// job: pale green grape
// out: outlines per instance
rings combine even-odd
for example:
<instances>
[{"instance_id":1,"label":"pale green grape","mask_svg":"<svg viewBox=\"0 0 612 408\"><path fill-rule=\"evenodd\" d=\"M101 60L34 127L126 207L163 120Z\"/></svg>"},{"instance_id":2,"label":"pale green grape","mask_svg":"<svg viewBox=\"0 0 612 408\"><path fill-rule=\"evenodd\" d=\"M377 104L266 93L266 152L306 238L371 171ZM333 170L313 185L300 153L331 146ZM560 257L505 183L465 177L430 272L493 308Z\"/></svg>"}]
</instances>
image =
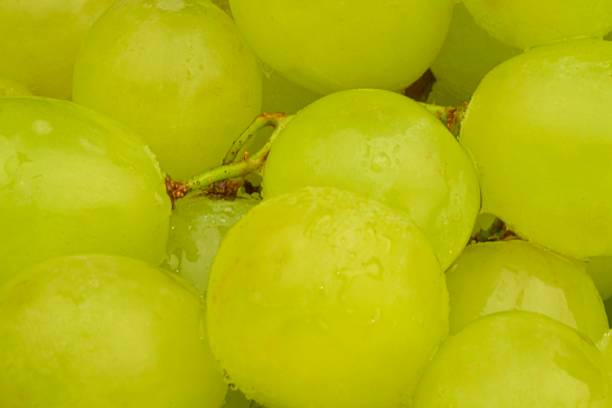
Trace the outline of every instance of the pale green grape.
<instances>
[{"instance_id":1,"label":"pale green grape","mask_svg":"<svg viewBox=\"0 0 612 408\"><path fill-rule=\"evenodd\" d=\"M170 229L167 265L169 269L178 273L191 283L202 293L206 292L210 270L220 244L229 229L259 201L254 199L218 200L206 198L184 199L178 202L170 220Z\"/></svg>"},{"instance_id":2,"label":"pale green grape","mask_svg":"<svg viewBox=\"0 0 612 408\"><path fill-rule=\"evenodd\" d=\"M112 4L114 0L1 0L0 5L0 76L21 83L34 94L68 99L71 95L73 67L76 56L89 29L99 16Z\"/></svg>"},{"instance_id":3,"label":"pale green grape","mask_svg":"<svg viewBox=\"0 0 612 408\"><path fill-rule=\"evenodd\" d=\"M583 264L566 259L561 256L523 241L515 240L484 243L468 246L461 256L447 272L447 282L450 300L450 330L454 333L458 332L471 322L483 316L502 311L521 310L541 313L577 329L596 343L609 328L604 306L595 285L587 273Z\"/></svg>"},{"instance_id":4,"label":"pale green grape","mask_svg":"<svg viewBox=\"0 0 612 408\"><path fill-rule=\"evenodd\" d=\"M212 3L195 0L124 0L117 3L93 26L75 66L74 100L105 113L127 124L142 136L159 158L162 168L175 178L183 179L200 173L205 169L218 165L233 142L261 110L261 77L257 61L243 41L230 18Z\"/></svg>"},{"instance_id":5,"label":"pale green grape","mask_svg":"<svg viewBox=\"0 0 612 408\"><path fill-rule=\"evenodd\" d=\"M176 408L218 408L222 406L226 389L222 374L211 353L206 340L205 309L198 296L167 274L143 262L121 257L92 255L60 258L44 262L25 272L0 290L0 406L27 408L73 408L77 407L100 408L119 407Z\"/></svg>"},{"instance_id":6,"label":"pale green grape","mask_svg":"<svg viewBox=\"0 0 612 408\"><path fill-rule=\"evenodd\" d=\"M342 1L318 0L230 0L232 11L238 25L260 58L268 65L290 80L310 90L324 94L339 90L365 87L380 88L396 91L409 85L420 77L434 60L446 36L452 15L454 0L383 0L375 2L368 0L351 0L350 5Z\"/></svg>"},{"instance_id":7,"label":"pale green grape","mask_svg":"<svg viewBox=\"0 0 612 408\"><path fill-rule=\"evenodd\" d=\"M111 253L131 256L157 263L164 258L171 203L165 192L163 176L155 159L144 143L115 123L94 113L69 102L29 98L0 98L0 284L25 267L55 256L89 252Z\"/></svg>"},{"instance_id":8,"label":"pale green grape","mask_svg":"<svg viewBox=\"0 0 612 408\"><path fill-rule=\"evenodd\" d=\"M14 81L4 79L0 78L0 97L10 97L27 96L31 96L30 91L23 85Z\"/></svg>"},{"instance_id":9,"label":"pale green grape","mask_svg":"<svg viewBox=\"0 0 612 408\"><path fill-rule=\"evenodd\" d=\"M607 408L612 401L612 384L609 384L602 356L595 346L572 329L549 318L538 314L526 312L506 312L488 316L476 321L442 345L431 365L427 369L418 388L414 404L415 408L568 408Z\"/></svg>"},{"instance_id":10,"label":"pale green grape","mask_svg":"<svg viewBox=\"0 0 612 408\"><path fill-rule=\"evenodd\" d=\"M612 0L494 0L464 0L465 5L470 11L478 23L495 37L509 45L524 49L534 46L580 38L591 37L601 38L612 29Z\"/></svg>"},{"instance_id":11,"label":"pale green grape","mask_svg":"<svg viewBox=\"0 0 612 408\"><path fill-rule=\"evenodd\" d=\"M455 8L450 30L443 47L438 55L431 68L437 80L431 100L437 104L454 105L469 100L482 78L495 66L519 53L519 50L507 46L491 37L488 33L477 25L463 4L458 4Z\"/></svg>"},{"instance_id":12,"label":"pale green grape","mask_svg":"<svg viewBox=\"0 0 612 408\"><path fill-rule=\"evenodd\" d=\"M612 388L612 329L602 338L598 345L604 356L604 361L608 371L609 379Z\"/></svg>"},{"instance_id":13,"label":"pale green grape","mask_svg":"<svg viewBox=\"0 0 612 408\"><path fill-rule=\"evenodd\" d=\"M535 49L501 64L487 75L473 97L462 127L461 141L474 158L479 171L483 198L483 211L497 215L521 236L564 254L577 258L612 255L612 136L612 43L599 40L586 40Z\"/></svg>"},{"instance_id":14,"label":"pale green grape","mask_svg":"<svg viewBox=\"0 0 612 408\"><path fill-rule=\"evenodd\" d=\"M448 130L433 116L415 102L403 96L382 90L352 90L330 95L314 103L297 114L275 140L264 172L264 194L266 198L307 186L330 186L352 191L383 202L394 208L407 212L430 240L444 270L460 253L469 239L480 205L480 197L476 173L470 159Z\"/></svg>"},{"instance_id":15,"label":"pale green grape","mask_svg":"<svg viewBox=\"0 0 612 408\"><path fill-rule=\"evenodd\" d=\"M612 257L600 257L587 260L587 271L591 276L600 293L601 297L606 300L612 297Z\"/></svg>"},{"instance_id":16,"label":"pale green grape","mask_svg":"<svg viewBox=\"0 0 612 408\"><path fill-rule=\"evenodd\" d=\"M214 263L208 293L209 334L212 350L231 379L245 394L268 407L317 408L380 407L398 407L408 404L417 381L434 350L446 335L448 328L448 299L443 275L427 240L408 218L375 201L365 200L351 193L329 188L308 188L267 200L253 209L231 229L222 244Z\"/></svg>"}]
</instances>

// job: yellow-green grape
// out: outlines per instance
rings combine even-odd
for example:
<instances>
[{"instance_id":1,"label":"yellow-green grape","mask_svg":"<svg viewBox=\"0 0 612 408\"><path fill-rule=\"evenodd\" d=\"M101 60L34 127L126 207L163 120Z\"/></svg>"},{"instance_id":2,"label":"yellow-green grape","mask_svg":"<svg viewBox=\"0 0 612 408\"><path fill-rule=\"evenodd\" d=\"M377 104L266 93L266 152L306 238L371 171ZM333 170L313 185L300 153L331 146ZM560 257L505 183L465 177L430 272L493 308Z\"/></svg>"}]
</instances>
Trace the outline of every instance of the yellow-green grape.
<instances>
[{"instance_id":1,"label":"yellow-green grape","mask_svg":"<svg viewBox=\"0 0 612 408\"><path fill-rule=\"evenodd\" d=\"M72 90L72 82L73 68L76 56L90 28L99 16L112 4L114 0L1 0L0 5L0 76L21 83L34 94L59 98L70 98Z\"/></svg>"},{"instance_id":2,"label":"yellow-green grape","mask_svg":"<svg viewBox=\"0 0 612 408\"><path fill-rule=\"evenodd\" d=\"M53 259L37 265L0 289L0 406L26 408L69 408L73 407L106 408L112 407L183 408L218 408L222 406L226 390L223 376L210 351L206 338L205 309L198 296L171 276L141 261L104 255L88 255Z\"/></svg>"},{"instance_id":3,"label":"yellow-green grape","mask_svg":"<svg viewBox=\"0 0 612 408\"><path fill-rule=\"evenodd\" d=\"M253 209L232 228L223 242L214 263L208 293L208 324L212 350L231 379L247 396L268 407L317 408L382 407L398 407L407 405L422 371L448 330L448 298L443 275L427 240L407 217L375 201L363 199L351 193L329 188L307 188L268 200Z\"/></svg>"},{"instance_id":4,"label":"yellow-green grape","mask_svg":"<svg viewBox=\"0 0 612 408\"><path fill-rule=\"evenodd\" d=\"M23 85L14 81L4 79L0 78L0 97L14 97L27 96L31 96L31 92Z\"/></svg>"},{"instance_id":5,"label":"yellow-green grape","mask_svg":"<svg viewBox=\"0 0 612 408\"><path fill-rule=\"evenodd\" d=\"M612 329L602 338L598 345L604 356L604 361L607 367L611 386L612 388Z\"/></svg>"},{"instance_id":6,"label":"yellow-green grape","mask_svg":"<svg viewBox=\"0 0 612 408\"><path fill-rule=\"evenodd\" d=\"M535 46L582 38L601 38L612 29L612 0L540 0L536 1L526 0L464 0L464 3L479 24L493 36L507 44L518 48L525 49Z\"/></svg>"},{"instance_id":7,"label":"yellow-green grape","mask_svg":"<svg viewBox=\"0 0 612 408\"><path fill-rule=\"evenodd\" d=\"M452 407L457 408L608 408L612 402L612 384L609 383L601 352L589 341L567 326L542 315L528 312L504 312L485 317L474 322L457 334L449 338L442 346L421 380L413 407L418 408Z\"/></svg>"},{"instance_id":8,"label":"yellow-green grape","mask_svg":"<svg viewBox=\"0 0 612 408\"><path fill-rule=\"evenodd\" d=\"M286 79L270 68L262 64L263 80L263 101L262 110L265 112L282 112L292 114L297 112L306 106L319 99L321 95L303 88Z\"/></svg>"},{"instance_id":9,"label":"yellow-green grape","mask_svg":"<svg viewBox=\"0 0 612 408\"><path fill-rule=\"evenodd\" d=\"M217 7L208 1L190 0L124 0L117 3L93 27L80 54L75 68L74 97L76 101L124 122L140 134L159 158L162 168L175 178L184 179L200 173L205 169L219 165L233 142L261 110L261 75L256 59L241 38L231 19Z\"/></svg>"},{"instance_id":10,"label":"yellow-green grape","mask_svg":"<svg viewBox=\"0 0 612 408\"><path fill-rule=\"evenodd\" d=\"M595 342L609 329L606 313L597 289L581 263L573 261L524 241L515 240L484 243L468 246L456 262L447 272L447 283L450 300L450 329L452 333L458 332L471 322L483 316L503 311L518 310L537 312L548 316L576 329Z\"/></svg>"},{"instance_id":11,"label":"yellow-green grape","mask_svg":"<svg viewBox=\"0 0 612 408\"><path fill-rule=\"evenodd\" d=\"M592 258L586 261L586 270L591 276L600 293L602 299L606 300L612 297L612 257L600 257L596 258Z\"/></svg>"},{"instance_id":12,"label":"yellow-green grape","mask_svg":"<svg viewBox=\"0 0 612 408\"><path fill-rule=\"evenodd\" d=\"M612 298L610 298L604 302L605 307L608 318L609 325L612 327Z\"/></svg>"},{"instance_id":13,"label":"yellow-green grape","mask_svg":"<svg viewBox=\"0 0 612 408\"><path fill-rule=\"evenodd\" d=\"M585 40L535 49L503 63L487 75L473 97L462 125L461 141L470 152L479 170L483 201L483 211L497 215L522 237L574 258L612 256L612 168L609 161L612 156L612 59L612 43L600 40Z\"/></svg>"},{"instance_id":14,"label":"yellow-green grape","mask_svg":"<svg viewBox=\"0 0 612 408\"><path fill-rule=\"evenodd\" d=\"M168 268L178 273L197 288L202 293L206 293L210 271L215 256L223 238L231 227L246 213L260 201L254 199L218 200L205 198L184 199L177 203L170 220L170 231L168 245L168 258L166 262Z\"/></svg>"},{"instance_id":15,"label":"yellow-green grape","mask_svg":"<svg viewBox=\"0 0 612 408\"><path fill-rule=\"evenodd\" d=\"M488 33L477 25L463 4L458 4L455 8L450 30L443 47L431 67L436 79L431 100L437 104L448 105L454 105L469 100L482 78L495 66L519 53L519 50L508 46L491 37Z\"/></svg>"},{"instance_id":16,"label":"yellow-green grape","mask_svg":"<svg viewBox=\"0 0 612 408\"><path fill-rule=\"evenodd\" d=\"M449 266L462 251L470 236L480 205L480 196L476 173L471 160L449 131L432 115L414 101L395 93L379 90L351 90L329 95L312 104L297 114L275 140L264 172L264 194L266 198L307 186L329 186L347 190L381 201L394 208L408 213L430 240L443 269Z\"/></svg>"},{"instance_id":17,"label":"yellow-green grape","mask_svg":"<svg viewBox=\"0 0 612 408\"><path fill-rule=\"evenodd\" d=\"M24 268L40 261L56 256L92 252L127 255L158 263L164 258L170 212L170 202L164 188L164 178L155 159L143 142L114 122L72 103L64 101L29 98L0 98L0 285Z\"/></svg>"},{"instance_id":18,"label":"yellow-green grape","mask_svg":"<svg viewBox=\"0 0 612 408\"><path fill-rule=\"evenodd\" d=\"M260 58L268 65L290 80L312 91L323 94L345 89L370 87L387 89L395 91L404 88L419 78L433 62L443 43L449 27L454 4L454 0L383 0L376 2L369 0L352 0L349 6L346 2L325 0L230 0L232 11L237 24Z\"/></svg>"}]
</instances>

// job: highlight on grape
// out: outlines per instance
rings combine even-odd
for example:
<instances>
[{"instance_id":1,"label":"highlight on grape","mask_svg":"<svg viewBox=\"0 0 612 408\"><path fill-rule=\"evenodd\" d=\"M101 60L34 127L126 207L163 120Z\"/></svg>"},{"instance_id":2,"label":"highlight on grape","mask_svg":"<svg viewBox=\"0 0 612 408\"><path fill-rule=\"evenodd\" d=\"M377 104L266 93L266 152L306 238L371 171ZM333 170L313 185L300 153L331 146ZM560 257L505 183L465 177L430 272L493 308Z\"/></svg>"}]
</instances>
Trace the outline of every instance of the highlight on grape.
<instances>
[{"instance_id":1,"label":"highlight on grape","mask_svg":"<svg viewBox=\"0 0 612 408\"><path fill-rule=\"evenodd\" d=\"M612 12L612 0L378 0L48 0L40 1L0 0L0 408L612 408Z\"/></svg>"}]
</instances>

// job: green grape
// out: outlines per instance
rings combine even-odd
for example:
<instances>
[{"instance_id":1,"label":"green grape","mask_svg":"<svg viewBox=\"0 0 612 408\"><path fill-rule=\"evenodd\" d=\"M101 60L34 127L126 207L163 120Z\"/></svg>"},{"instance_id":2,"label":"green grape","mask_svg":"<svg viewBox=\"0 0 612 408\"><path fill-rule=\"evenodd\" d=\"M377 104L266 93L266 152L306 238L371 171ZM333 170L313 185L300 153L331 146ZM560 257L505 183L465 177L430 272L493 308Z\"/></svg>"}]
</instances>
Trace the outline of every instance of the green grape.
<instances>
[{"instance_id":1,"label":"green grape","mask_svg":"<svg viewBox=\"0 0 612 408\"><path fill-rule=\"evenodd\" d=\"M208 319L211 348L232 381L248 396L268 407L316 408L345 408L357 405L363 408L404 406L408 404L421 372L448 331L448 299L443 275L427 240L408 218L375 201L363 199L351 193L329 188L307 188L268 200L253 209L231 229L222 244L214 263L208 293Z\"/></svg>"},{"instance_id":2,"label":"green grape","mask_svg":"<svg viewBox=\"0 0 612 408\"><path fill-rule=\"evenodd\" d=\"M307 90L289 81L270 68L262 64L263 80L263 106L262 110L265 112L282 112L291 114L295 113L320 98L319 94Z\"/></svg>"},{"instance_id":3,"label":"green grape","mask_svg":"<svg viewBox=\"0 0 612 408\"><path fill-rule=\"evenodd\" d=\"M590 274L601 295L602 299L606 300L612 297L612 257L599 257L589 259L586 264L588 273Z\"/></svg>"},{"instance_id":4,"label":"green grape","mask_svg":"<svg viewBox=\"0 0 612 408\"><path fill-rule=\"evenodd\" d=\"M165 192L163 176L150 150L137 138L115 123L70 102L30 98L0 98L0 226L0 285L23 268L55 256L90 252L111 253L131 256L157 263L164 258L171 204Z\"/></svg>"},{"instance_id":5,"label":"green grape","mask_svg":"<svg viewBox=\"0 0 612 408\"><path fill-rule=\"evenodd\" d=\"M454 0L383 0L376 2L369 0L352 0L349 6L346 2L323 0L229 0L237 24L260 58L268 65L288 79L312 91L323 94L345 89L369 87L396 90L402 89L418 79L434 60L443 43L449 27L454 4Z\"/></svg>"},{"instance_id":6,"label":"green grape","mask_svg":"<svg viewBox=\"0 0 612 408\"><path fill-rule=\"evenodd\" d=\"M170 229L167 265L169 269L178 273L197 288L202 293L206 292L210 270L215 256L223 238L231 227L245 214L260 201L254 199L218 200L204 198L185 199L178 202L170 220Z\"/></svg>"},{"instance_id":7,"label":"green grape","mask_svg":"<svg viewBox=\"0 0 612 408\"><path fill-rule=\"evenodd\" d=\"M403 96L382 90L351 90L327 96L304 109L293 118L275 140L264 172L264 194L266 198L307 186L330 186L352 191L364 196L376 199L394 208L407 212L430 240L444 270L460 253L469 239L480 205L480 197L476 173L470 159L448 130L433 116L415 102Z\"/></svg>"},{"instance_id":8,"label":"green grape","mask_svg":"<svg viewBox=\"0 0 612 408\"><path fill-rule=\"evenodd\" d=\"M414 408L434 408L439 407L468 408L608 408L612 400L612 384L609 384L602 356L595 346L572 329L545 316L527 312L504 312L482 318L469 325L461 332L451 337L442 346L421 380L415 399Z\"/></svg>"},{"instance_id":9,"label":"green grape","mask_svg":"<svg viewBox=\"0 0 612 408\"><path fill-rule=\"evenodd\" d=\"M482 78L495 66L519 53L519 50L507 46L494 39L485 31L477 25L463 4L458 4L455 8L450 30L443 47L431 68L437 80L434 86L435 91L431 99L436 103L446 105L454 105L469 100ZM448 93L450 97L444 97L444 92Z\"/></svg>"},{"instance_id":10,"label":"green grape","mask_svg":"<svg viewBox=\"0 0 612 408\"><path fill-rule=\"evenodd\" d=\"M450 300L450 329L452 333L458 332L471 322L483 316L503 311L516 310L536 312L546 315L578 330L596 343L609 328L603 303L595 286L581 263L569 260L549 251L526 242L516 240L484 243L468 246L456 262L447 272L447 282Z\"/></svg>"},{"instance_id":11,"label":"green grape","mask_svg":"<svg viewBox=\"0 0 612 408\"><path fill-rule=\"evenodd\" d=\"M608 298L604 303L606 309L606 313L608 317L608 321L610 326L612 327L612 298Z\"/></svg>"},{"instance_id":12,"label":"green grape","mask_svg":"<svg viewBox=\"0 0 612 408\"><path fill-rule=\"evenodd\" d=\"M218 408L222 406L227 386L206 342L205 308L198 296L167 274L141 261L105 255L87 255L52 259L34 267L0 289L0 406L26 408L71 408L75 407L104 408L114 407L181 408Z\"/></svg>"},{"instance_id":13,"label":"green grape","mask_svg":"<svg viewBox=\"0 0 612 408\"><path fill-rule=\"evenodd\" d=\"M23 85L14 81L4 79L0 78L0 97L10 97L27 96L31 96L31 92Z\"/></svg>"},{"instance_id":14,"label":"green grape","mask_svg":"<svg viewBox=\"0 0 612 408\"><path fill-rule=\"evenodd\" d=\"M580 38L593 37L601 38L612 29L612 0L541 0L537 1L527 0L464 0L465 5L473 15L477 23L487 30L490 34L506 44L523 49L527 49L534 46Z\"/></svg>"},{"instance_id":15,"label":"green grape","mask_svg":"<svg viewBox=\"0 0 612 408\"><path fill-rule=\"evenodd\" d=\"M599 40L586 40L535 49L501 64L487 75L473 97L462 126L461 141L470 152L479 170L483 199L483 211L497 215L522 237L577 259L612 255L612 168L609 161L612 156L612 63L612 43Z\"/></svg>"},{"instance_id":16,"label":"green grape","mask_svg":"<svg viewBox=\"0 0 612 408\"><path fill-rule=\"evenodd\" d=\"M604 356L604 361L607 367L611 385L612 383L612 329L603 337L599 344L599 346Z\"/></svg>"},{"instance_id":17,"label":"green grape","mask_svg":"<svg viewBox=\"0 0 612 408\"><path fill-rule=\"evenodd\" d=\"M72 89L72 78L74 61L88 31L99 16L112 4L114 0L1 0L0 8L0 76L22 83L28 89L35 94L59 98L70 98Z\"/></svg>"},{"instance_id":18,"label":"green grape","mask_svg":"<svg viewBox=\"0 0 612 408\"><path fill-rule=\"evenodd\" d=\"M194 176L203 170L218 165L233 142L261 110L261 75L255 58L245 44L230 18L212 3L195 0L124 0L117 3L92 28L75 66L74 97L76 101L124 122L141 135L157 155L163 168L175 178L182 179Z\"/></svg>"}]
</instances>

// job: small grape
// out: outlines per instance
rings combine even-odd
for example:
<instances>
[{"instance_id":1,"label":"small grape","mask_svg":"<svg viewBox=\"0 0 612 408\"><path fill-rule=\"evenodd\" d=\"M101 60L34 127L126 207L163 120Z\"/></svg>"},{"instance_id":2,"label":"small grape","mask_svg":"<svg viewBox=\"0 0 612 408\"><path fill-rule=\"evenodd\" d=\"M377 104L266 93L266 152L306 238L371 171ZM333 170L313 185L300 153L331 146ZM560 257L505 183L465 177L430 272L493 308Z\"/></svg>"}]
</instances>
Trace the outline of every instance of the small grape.
<instances>
[{"instance_id":1,"label":"small grape","mask_svg":"<svg viewBox=\"0 0 612 408\"><path fill-rule=\"evenodd\" d=\"M515 240L484 243L469 246L447 272L447 282L450 300L450 329L452 333L458 332L471 322L483 316L503 311L521 310L541 313L568 325L578 330L595 342L609 329L607 318L602 301L592 280L586 272L583 264L566 259L561 256L523 241Z\"/></svg>"},{"instance_id":2,"label":"small grape","mask_svg":"<svg viewBox=\"0 0 612 408\"><path fill-rule=\"evenodd\" d=\"M434 60L446 36L452 15L454 0L383 0L376 2L368 0L352 0L349 7L346 2L323 0L230 0L232 12L239 27L259 57L268 65L285 77L309 90L322 94L347 89L370 87L396 91L409 85L420 77Z\"/></svg>"},{"instance_id":3,"label":"small grape","mask_svg":"<svg viewBox=\"0 0 612 408\"><path fill-rule=\"evenodd\" d=\"M522 237L550 248L557 252L579 259L602 256L612 256L612 150L612 63L612 43L599 40L585 40L538 48L507 61L494 69L486 76L473 97L462 125L461 142L469 151L479 170L484 212L495 214L507 223L510 229Z\"/></svg>"},{"instance_id":4,"label":"small grape","mask_svg":"<svg viewBox=\"0 0 612 408\"><path fill-rule=\"evenodd\" d=\"M443 275L427 240L408 218L374 201L366 200L351 193L329 188L308 188L270 199L255 207L231 229L222 244L214 263L208 291L208 318L210 341L213 352L233 382L248 396L268 407L321 408L347 408L357 405L364 408L404 406L408 404L419 376L448 329L448 299Z\"/></svg>"},{"instance_id":5,"label":"small grape","mask_svg":"<svg viewBox=\"0 0 612 408\"><path fill-rule=\"evenodd\" d=\"M231 19L217 7L208 1L190 0L125 0L115 4L92 28L75 66L74 97L76 101L124 122L141 135L158 157L163 169L175 178L184 179L194 176L209 168L219 165L232 143L261 110L261 75L256 59L243 41Z\"/></svg>"},{"instance_id":6,"label":"small grape","mask_svg":"<svg viewBox=\"0 0 612 408\"><path fill-rule=\"evenodd\" d=\"M264 173L264 194L266 198L308 186L328 186L352 191L366 197L376 199L394 208L408 213L431 241L443 269L449 266L460 253L469 239L480 205L480 196L476 173L471 160L452 135L438 120L415 102L403 96L382 90L354 90L337 93L323 98L299 112L275 139Z\"/></svg>"},{"instance_id":7,"label":"small grape","mask_svg":"<svg viewBox=\"0 0 612 408\"><path fill-rule=\"evenodd\" d=\"M612 401L612 389L601 354L593 344L568 327L540 314L525 312L504 312L485 317L474 322L444 343L422 378L415 397L414 408L452 407L457 408L542 408L546 407L565 408L607 408Z\"/></svg>"},{"instance_id":8,"label":"small grape","mask_svg":"<svg viewBox=\"0 0 612 408\"><path fill-rule=\"evenodd\" d=\"M45 408L88 407L92 408L131 407L163 408L174 407L222 407L226 386L207 343L204 305L196 295L169 275L143 262L121 257L93 255L59 258L45 262L24 273L0 290L0 407Z\"/></svg>"},{"instance_id":9,"label":"small grape","mask_svg":"<svg viewBox=\"0 0 612 408\"><path fill-rule=\"evenodd\" d=\"M525 0L464 0L464 3L479 24L495 37L509 45L524 49L534 46L547 44L581 38L592 37L601 38L612 29L612 0L541 0L537 1Z\"/></svg>"},{"instance_id":10,"label":"small grape","mask_svg":"<svg viewBox=\"0 0 612 408\"><path fill-rule=\"evenodd\" d=\"M230 228L260 201L253 199L219 200L205 198L184 199L178 202L170 220L170 234L168 244L168 254L167 265L169 269L178 273L197 288L199 292L205 293L208 285L209 274L216 254L222 240Z\"/></svg>"}]
</instances>

